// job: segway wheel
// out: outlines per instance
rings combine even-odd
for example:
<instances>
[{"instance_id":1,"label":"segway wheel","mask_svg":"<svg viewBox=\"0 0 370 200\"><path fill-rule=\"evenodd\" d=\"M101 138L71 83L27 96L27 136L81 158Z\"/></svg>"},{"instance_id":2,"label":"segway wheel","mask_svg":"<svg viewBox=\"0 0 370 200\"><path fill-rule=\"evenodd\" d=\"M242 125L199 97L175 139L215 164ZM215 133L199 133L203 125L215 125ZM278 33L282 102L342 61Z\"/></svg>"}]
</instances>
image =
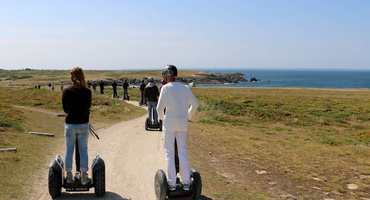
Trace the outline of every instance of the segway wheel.
<instances>
[{"instance_id":1,"label":"segway wheel","mask_svg":"<svg viewBox=\"0 0 370 200\"><path fill-rule=\"evenodd\" d=\"M105 167L103 167L98 170L96 170L93 174L94 183L94 187L95 195L100 196L98 197L104 196L106 191L105 186Z\"/></svg>"},{"instance_id":2,"label":"segway wheel","mask_svg":"<svg viewBox=\"0 0 370 200\"><path fill-rule=\"evenodd\" d=\"M150 118L147 118L145 124L145 130L148 130L149 128L149 122L150 124L149 119Z\"/></svg>"},{"instance_id":3,"label":"segway wheel","mask_svg":"<svg viewBox=\"0 0 370 200\"><path fill-rule=\"evenodd\" d=\"M165 199L167 195L167 191L168 185L166 176L163 170L159 170L156 172L154 184L155 189L156 197L157 200L165 200Z\"/></svg>"},{"instance_id":4,"label":"segway wheel","mask_svg":"<svg viewBox=\"0 0 370 200\"><path fill-rule=\"evenodd\" d=\"M56 171L51 168L49 168L48 184L49 194L53 197L59 197L61 195L62 187L62 177L60 172Z\"/></svg>"},{"instance_id":5,"label":"segway wheel","mask_svg":"<svg viewBox=\"0 0 370 200\"><path fill-rule=\"evenodd\" d=\"M191 177L193 180L193 188L194 192L191 197L193 199L199 199L201 195L202 189L202 182L200 174L197 169L193 168L189 171L191 172Z\"/></svg>"}]
</instances>

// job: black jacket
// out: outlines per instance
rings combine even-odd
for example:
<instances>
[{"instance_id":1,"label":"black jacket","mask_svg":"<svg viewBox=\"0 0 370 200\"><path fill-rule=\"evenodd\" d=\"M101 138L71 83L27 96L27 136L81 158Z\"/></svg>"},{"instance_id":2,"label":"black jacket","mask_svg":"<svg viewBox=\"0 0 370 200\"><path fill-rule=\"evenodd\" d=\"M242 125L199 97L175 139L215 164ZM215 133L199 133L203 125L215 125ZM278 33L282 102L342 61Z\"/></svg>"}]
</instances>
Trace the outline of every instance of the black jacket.
<instances>
[{"instance_id":1,"label":"black jacket","mask_svg":"<svg viewBox=\"0 0 370 200\"><path fill-rule=\"evenodd\" d=\"M123 85L123 88L126 89L130 86L129 85L126 81Z\"/></svg>"},{"instance_id":2,"label":"black jacket","mask_svg":"<svg viewBox=\"0 0 370 200\"><path fill-rule=\"evenodd\" d=\"M158 101L159 93L158 87L154 84L153 83L149 83L145 88L145 97L146 97L148 101Z\"/></svg>"},{"instance_id":3,"label":"black jacket","mask_svg":"<svg viewBox=\"0 0 370 200\"><path fill-rule=\"evenodd\" d=\"M92 97L91 90L87 88L84 88L78 89L72 86L69 86L63 90L62 97L62 103L63 109L66 114L65 121L65 123L72 124L79 124L88 123L89 121L89 117Z\"/></svg>"}]
</instances>

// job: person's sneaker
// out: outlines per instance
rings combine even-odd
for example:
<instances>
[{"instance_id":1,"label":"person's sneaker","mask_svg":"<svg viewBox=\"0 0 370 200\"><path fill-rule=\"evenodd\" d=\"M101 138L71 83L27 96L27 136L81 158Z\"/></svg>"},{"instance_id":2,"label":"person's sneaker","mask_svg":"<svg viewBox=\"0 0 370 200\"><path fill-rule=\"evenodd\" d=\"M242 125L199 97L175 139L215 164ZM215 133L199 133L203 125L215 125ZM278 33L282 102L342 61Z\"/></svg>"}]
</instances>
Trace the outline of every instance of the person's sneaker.
<instances>
[{"instance_id":1,"label":"person's sneaker","mask_svg":"<svg viewBox=\"0 0 370 200\"><path fill-rule=\"evenodd\" d=\"M91 182L91 179L89 178L87 173L83 173L85 174L82 174L81 180L81 184L84 185L86 185Z\"/></svg>"},{"instance_id":2,"label":"person's sneaker","mask_svg":"<svg viewBox=\"0 0 370 200\"><path fill-rule=\"evenodd\" d=\"M67 173L66 178L66 182L69 184L73 183L73 177L72 173Z\"/></svg>"},{"instance_id":3,"label":"person's sneaker","mask_svg":"<svg viewBox=\"0 0 370 200\"><path fill-rule=\"evenodd\" d=\"M169 190L171 191L175 191L176 190L176 186L169 186Z\"/></svg>"},{"instance_id":4,"label":"person's sneaker","mask_svg":"<svg viewBox=\"0 0 370 200\"><path fill-rule=\"evenodd\" d=\"M188 184L183 184L183 190L189 191L190 189L190 185Z\"/></svg>"}]
</instances>

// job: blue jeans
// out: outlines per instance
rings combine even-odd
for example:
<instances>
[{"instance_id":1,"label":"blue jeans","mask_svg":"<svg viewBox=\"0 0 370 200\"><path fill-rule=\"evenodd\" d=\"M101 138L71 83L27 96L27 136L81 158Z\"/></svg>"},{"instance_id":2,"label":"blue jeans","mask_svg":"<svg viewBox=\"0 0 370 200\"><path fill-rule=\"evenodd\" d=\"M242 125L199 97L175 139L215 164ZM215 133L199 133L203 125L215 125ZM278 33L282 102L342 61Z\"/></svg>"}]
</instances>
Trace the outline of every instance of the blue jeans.
<instances>
[{"instance_id":1,"label":"blue jeans","mask_svg":"<svg viewBox=\"0 0 370 200\"><path fill-rule=\"evenodd\" d=\"M148 115L150 116L148 116L151 123L153 123L152 120L153 120L152 115L154 115L154 124L158 124L158 116L156 108L157 106L158 101L147 101L148 105Z\"/></svg>"},{"instance_id":2,"label":"blue jeans","mask_svg":"<svg viewBox=\"0 0 370 200\"><path fill-rule=\"evenodd\" d=\"M127 99L128 97L128 89L123 89L124 93L124 98Z\"/></svg>"},{"instance_id":3,"label":"blue jeans","mask_svg":"<svg viewBox=\"0 0 370 200\"><path fill-rule=\"evenodd\" d=\"M73 156L75 145L76 140L78 141L78 145L80 157L80 170L83 171L88 171L88 146L89 128L89 124L87 123L85 124L65 124L65 133L66 143L65 164L66 168L64 169L67 171L72 171Z\"/></svg>"},{"instance_id":4,"label":"blue jeans","mask_svg":"<svg viewBox=\"0 0 370 200\"><path fill-rule=\"evenodd\" d=\"M141 105L147 104L146 103L146 99L144 91L141 91L141 98L140 102L141 100Z\"/></svg>"}]
</instances>

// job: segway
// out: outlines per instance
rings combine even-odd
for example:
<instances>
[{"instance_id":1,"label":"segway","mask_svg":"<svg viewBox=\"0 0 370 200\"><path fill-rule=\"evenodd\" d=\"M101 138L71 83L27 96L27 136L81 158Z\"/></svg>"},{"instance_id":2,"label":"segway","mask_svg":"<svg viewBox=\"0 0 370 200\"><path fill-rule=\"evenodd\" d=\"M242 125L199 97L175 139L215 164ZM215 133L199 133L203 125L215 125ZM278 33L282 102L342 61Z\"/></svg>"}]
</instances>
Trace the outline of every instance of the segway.
<instances>
[{"instance_id":1,"label":"segway","mask_svg":"<svg viewBox=\"0 0 370 200\"><path fill-rule=\"evenodd\" d=\"M129 101L130 100L130 96L128 94L124 94L122 98L122 100L126 100Z\"/></svg>"},{"instance_id":2,"label":"segway","mask_svg":"<svg viewBox=\"0 0 370 200\"><path fill-rule=\"evenodd\" d=\"M159 119L158 124L153 124L152 121L154 121L154 112L154 108L151 109L153 109L152 114L152 118L153 118L151 121L148 116L146 119L145 124L145 130L154 129L159 129L159 131L162 131L162 120L160 120Z\"/></svg>"},{"instance_id":3,"label":"segway","mask_svg":"<svg viewBox=\"0 0 370 200\"><path fill-rule=\"evenodd\" d=\"M162 131L162 122L163 124L162 120L159 120L158 124L153 124L149 118L146 118L145 126L145 130L154 129L159 129L159 131Z\"/></svg>"},{"instance_id":4,"label":"segway","mask_svg":"<svg viewBox=\"0 0 370 200\"><path fill-rule=\"evenodd\" d=\"M57 197L61 195L62 187L66 189L66 191L70 192L74 192L89 191L90 188L94 187L95 194L100 197L100 196L104 196L105 192L106 192L105 187L105 164L103 159L98 155L93 159L91 169L92 175L91 182L82 186L81 179L82 174L80 170L80 157L78 149L78 143L76 139L75 153L76 173L75 172L74 182L70 183L67 183L65 177L65 167L62 158L58 155L51 161L49 165L48 184L49 193L53 198ZM95 135L98 140L99 138L94 129L90 125L90 132ZM62 114L57 116L63 116Z\"/></svg>"},{"instance_id":5,"label":"segway","mask_svg":"<svg viewBox=\"0 0 370 200\"><path fill-rule=\"evenodd\" d=\"M184 190L179 177L180 176L177 176L176 183L176 190L174 191L170 191L169 188L166 175L164 171L163 170L159 170L156 172L154 184L155 191L157 200L164 200L167 198L165 197L172 198L184 198L188 197L192 199L199 199L201 195L202 189L202 183L200 174L198 170L194 168L191 168L190 173L191 177L190 178L191 181L189 190ZM179 171L179 160L178 156L177 143L175 139L175 158L176 174L178 175Z\"/></svg>"}]
</instances>

